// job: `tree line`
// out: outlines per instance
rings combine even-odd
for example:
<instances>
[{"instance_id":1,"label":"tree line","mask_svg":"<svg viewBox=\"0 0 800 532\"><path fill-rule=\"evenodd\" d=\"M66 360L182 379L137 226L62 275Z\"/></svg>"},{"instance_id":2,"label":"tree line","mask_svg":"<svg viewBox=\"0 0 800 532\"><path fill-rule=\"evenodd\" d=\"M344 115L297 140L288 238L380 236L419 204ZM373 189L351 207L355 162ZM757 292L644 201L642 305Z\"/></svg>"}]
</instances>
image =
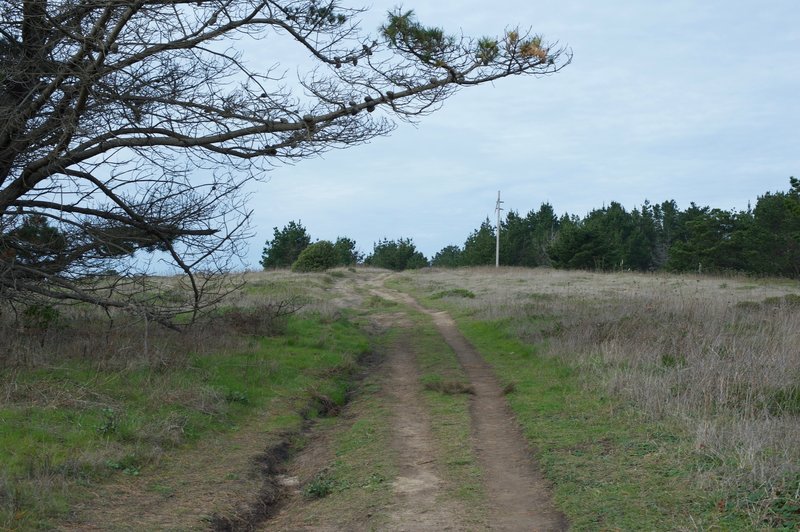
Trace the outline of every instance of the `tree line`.
<instances>
[{"instance_id":1,"label":"tree line","mask_svg":"<svg viewBox=\"0 0 800 532\"><path fill-rule=\"evenodd\" d=\"M298 272L322 271L339 266L351 266L357 264L362 264L399 271L424 267L429 265L429 261L416 247L412 240L403 238L396 240L382 239L374 244L372 253L366 256L357 250L355 241L346 237L338 237L335 242L320 239L312 244L310 234L301 222L291 221L281 229L273 227L273 237L265 243L260 263L264 269L289 268Z\"/></svg>"},{"instance_id":2,"label":"tree line","mask_svg":"<svg viewBox=\"0 0 800 532\"><path fill-rule=\"evenodd\" d=\"M708 273L733 272L800 278L800 180L791 177L789 191L767 193L757 198L755 206L741 211L698 206L693 202L683 210L672 200L656 203L645 202L629 211L616 202L591 211L583 217L567 214L557 215L552 205L545 203L523 216L512 209L500 223L500 261L501 265L530 267L547 266L572 269L693 272ZM345 239L351 246L347 264L362 263L395 270L417 268L426 266L449 267L491 265L495 263L496 226L487 218L468 235L463 245L446 245L429 260L416 249L412 239L382 240L374 244L372 253L364 258L355 251L355 241ZM267 243L262 261L263 267L290 266L298 258L302 249L287 253L287 241L309 244L311 238L291 236L303 226L292 222L281 231L275 228L275 238ZM280 265L271 257L284 256Z\"/></svg>"}]
</instances>

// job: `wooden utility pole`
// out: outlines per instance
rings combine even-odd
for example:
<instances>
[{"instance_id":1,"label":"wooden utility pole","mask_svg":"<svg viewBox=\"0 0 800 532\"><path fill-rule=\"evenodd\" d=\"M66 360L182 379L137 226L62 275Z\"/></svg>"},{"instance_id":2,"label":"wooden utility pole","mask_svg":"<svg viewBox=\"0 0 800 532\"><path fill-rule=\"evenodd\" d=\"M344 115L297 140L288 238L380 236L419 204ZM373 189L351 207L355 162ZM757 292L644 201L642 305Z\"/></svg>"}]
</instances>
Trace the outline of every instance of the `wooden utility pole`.
<instances>
[{"instance_id":1,"label":"wooden utility pole","mask_svg":"<svg viewBox=\"0 0 800 532\"><path fill-rule=\"evenodd\" d=\"M498 189L498 193L496 207L497 218L496 233L496 268L500 267L499 266L499 261L500 239L500 214L503 209L501 208L501 204L504 203L500 198L500 192Z\"/></svg>"}]
</instances>

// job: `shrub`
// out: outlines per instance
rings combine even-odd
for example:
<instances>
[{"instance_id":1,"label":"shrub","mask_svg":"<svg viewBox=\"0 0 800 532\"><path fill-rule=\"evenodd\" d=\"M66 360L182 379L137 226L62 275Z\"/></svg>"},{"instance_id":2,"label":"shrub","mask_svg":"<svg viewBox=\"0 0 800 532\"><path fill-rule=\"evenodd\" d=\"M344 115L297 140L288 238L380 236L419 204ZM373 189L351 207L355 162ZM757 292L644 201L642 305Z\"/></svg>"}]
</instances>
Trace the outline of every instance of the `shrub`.
<instances>
[{"instance_id":1,"label":"shrub","mask_svg":"<svg viewBox=\"0 0 800 532\"><path fill-rule=\"evenodd\" d=\"M262 255L261 263L264 269L289 267L296 261L303 250L309 246L311 238L308 233L305 227L299 222L290 221L281 231L275 226L273 239L266 242Z\"/></svg>"},{"instance_id":2,"label":"shrub","mask_svg":"<svg viewBox=\"0 0 800 532\"><path fill-rule=\"evenodd\" d=\"M305 272L324 271L337 265L338 259L337 252L333 243L323 240L310 245L302 251L297 259L292 266L292 271L299 272Z\"/></svg>"}]
</instances>

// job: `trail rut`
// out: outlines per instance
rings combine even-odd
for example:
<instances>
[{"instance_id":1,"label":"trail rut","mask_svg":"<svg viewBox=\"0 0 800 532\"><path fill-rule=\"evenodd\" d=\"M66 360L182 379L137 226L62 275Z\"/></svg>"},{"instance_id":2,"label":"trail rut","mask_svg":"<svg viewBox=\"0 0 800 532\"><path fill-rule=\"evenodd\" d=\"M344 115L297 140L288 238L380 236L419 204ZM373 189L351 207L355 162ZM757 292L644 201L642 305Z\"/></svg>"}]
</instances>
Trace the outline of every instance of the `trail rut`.
<instances>
[{"instance_id":1,"label":"trail rut","mask_svg":"<svg viewBox=\"0 0 800 532\"><path fill-rule=\"evenodd\" d=\"M389 509L389 529L399 531L428 530L464 530L459 520L464 513L454 501L442 501L443 482L438 473L436 461L437 456L431 433L431 422L430 415L422 403L420 382L414 353L411 349L407 336L403 336L394 344L389 364L388 391L393 417L393 446L400 475L394 480L395 506Z\"/></svg>"},{"instance_id":2,"label":"trail rut","mask_svg":"<svg viewBox=\"0 0 800 532\"><path fill-rule=\"evenodd\" d=\"M483 472L490 512L489 521L491 530L518 531L552 531L565 530L569 527L565 518L554 506L547 483L538 471L526 442L503 397L502 390L491 369L475 349L458 330L454 321L446 312L437 312L426 309L406 294L382 288L372 290L379 296L405 304L432 317L437 328L448 344L455 352L476 392L471 400L472 444Z\"/></svg>"}]
</instances>

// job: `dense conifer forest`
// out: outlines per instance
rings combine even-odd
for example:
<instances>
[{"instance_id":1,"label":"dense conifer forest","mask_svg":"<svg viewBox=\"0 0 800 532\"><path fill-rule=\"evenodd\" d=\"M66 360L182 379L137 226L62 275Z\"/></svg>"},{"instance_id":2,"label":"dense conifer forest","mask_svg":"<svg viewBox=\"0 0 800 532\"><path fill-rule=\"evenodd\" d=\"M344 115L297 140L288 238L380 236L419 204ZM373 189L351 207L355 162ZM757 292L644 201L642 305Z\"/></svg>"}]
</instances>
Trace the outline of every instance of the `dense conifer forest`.
<instances>
[{"instance_id":1,"label":"dense conifer forest","mask_svg":"<svg viewBox=\"0 0 800 532\"><path fill-rule=\"evenodd\" d=\"M582 217L566 214L558 217L552 205L546 203L524 215L510 210L500 228L500 264L508 266L550 266L573 269L655 271L746 272L751 274L800 277L800 180L790 177L790 188L787 192L766 193L758 198L754 206L744 211L730 211L691 204L682 210L674 200L644 204L629 211L615 201ZM449 267L495 264L495 226L487 219L468 236L463 246L446 246L432 258L431 265Z\"/></svg>"}]
</instances>

